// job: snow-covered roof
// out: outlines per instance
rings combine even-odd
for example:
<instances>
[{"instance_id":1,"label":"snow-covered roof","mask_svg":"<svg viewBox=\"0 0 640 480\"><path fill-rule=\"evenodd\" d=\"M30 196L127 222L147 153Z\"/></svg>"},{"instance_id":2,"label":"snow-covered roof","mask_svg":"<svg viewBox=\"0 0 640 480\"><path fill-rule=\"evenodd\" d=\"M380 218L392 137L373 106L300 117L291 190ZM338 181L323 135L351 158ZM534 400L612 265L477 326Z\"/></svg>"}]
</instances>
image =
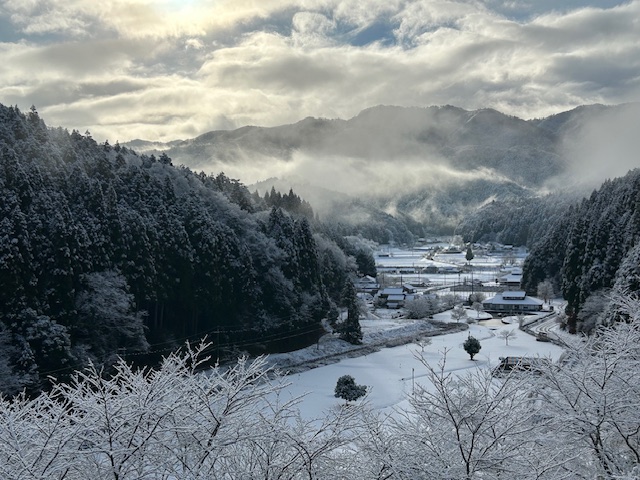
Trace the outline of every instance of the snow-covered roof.
<instances>
[{"instance_id":1,"label":"snow-covered roof","mask_svg":"<svg viewBox=\"0 0 640 480\"><path fill-rule=\"evenodd\" d=\"M505 298L503 297L503 293L515 293L513 292L502 292L482 302L484 306L485 305L543 305L543 302L541 300L531 297L525 296L521 298L515 299L511 297Z\"/></svg>"},{"instance_id":2,"label":"snow-covered roof","mask_svg":"<svg viewBox=\"0 0 640 480\"><path fill-rule=\"evenodd\" d=\"M524 299L526 295L526 291L505 291L503 292L502 293L502 298L505 299Z\"/></svg>"},{"instance_id":3,"label":"snow-covered roof","mask_svg":"<svg viewBox=\"0 0 640 480\"><path fill-rule=\"evenodd\" d=\"M400 287L388 287L379 292L380 295L403 295L403 289Z\"/></svg>"},{"instance_id":4,"label":"snow-covered roof","mask_svg":"<svg viewBox=\"0 0 640 480\"><path fill-rule=\"evenodd\" d=\"M356 283L365 284L373 284L377 283L376 279L374 277L366 275L358 279Z\"/></svg>"},{"instance_id":5,"label":"snow-covered roof","mask_svg":"<svg viewBox=\"0 0 640 480\"><path fill-rule=\"evenodd\" d=\"M400 301L404 301L405 299L405 298L404 294L392 294L387 297L387 301L395 302Z\"/></svg>"},{"instance_id":6,"label":"snow-covered roof","mask_svg":"<svg viewBox=\"0 0 640 480\"><path fill-rule=\"evenodd\" d=\"M500 281L504 283L518 283L522 280L522 276L523 275L519 274L512 273L507 275L500 277Z\"/></svg>"}]
</instances>

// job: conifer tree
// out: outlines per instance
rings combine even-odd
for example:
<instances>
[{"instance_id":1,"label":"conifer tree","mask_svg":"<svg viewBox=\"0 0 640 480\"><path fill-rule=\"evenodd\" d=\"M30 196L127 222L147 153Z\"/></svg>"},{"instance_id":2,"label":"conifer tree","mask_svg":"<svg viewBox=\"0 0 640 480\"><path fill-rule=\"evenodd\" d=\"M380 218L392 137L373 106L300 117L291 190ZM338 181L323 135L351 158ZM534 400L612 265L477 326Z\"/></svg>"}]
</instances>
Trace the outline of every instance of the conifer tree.
<instances>
[{"instance_id":1,"label":"conifer tree","mask_svg":"<svg viewBox=\"0 0 640 480\"><path fill-rule=\"evenodd\" d=\"M467 339L463 344L464 349L469 355L471 360L473 360L475 355L481 350L481 345L478 339L470 335Z\"/></svg>"},{"instance_id":2,"label":"conifer tree","mask_svg":"<svg viewBox=\"0 0 640 480\"><path fill-rule=\"evenodd\" d=\"M347 318L342 324L340 330L341 338L352 344L361 344L363 336L359 320L359 315L360 315L357 296L355 288L353 284L350 280L346 280L342 295L342 300L347 309Z\"/></svg>"}]
</instances>

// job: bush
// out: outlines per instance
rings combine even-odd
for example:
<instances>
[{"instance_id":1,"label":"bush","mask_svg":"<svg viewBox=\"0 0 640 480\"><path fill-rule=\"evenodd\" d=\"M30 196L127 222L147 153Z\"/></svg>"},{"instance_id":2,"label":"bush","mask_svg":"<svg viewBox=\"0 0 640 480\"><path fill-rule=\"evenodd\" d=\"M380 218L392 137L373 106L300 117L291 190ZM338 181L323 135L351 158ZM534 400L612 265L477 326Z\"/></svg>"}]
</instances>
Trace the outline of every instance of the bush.
<instances>
[{"instance_id":1,"label":"bush","mask_svg":"<svg viewBox=\"0 0 640 480\"><path fill-rule=\"evenodd\" d=\"M481 346L479 340L472 336L469 336L466 341L462 344L464 349L469 355L471 360L473 360L474 356L481 350Z\"/></svg>"},{"instance_id":2,"label":"bush","mask_svg":"<svg viewBox=\"0 0 640 480\"><path fill-rule=\"evenodd\" d=\"M366 394L366 386L356 385L355 381L353 377L349 375L344 375L339 378L336 385L335 390L335 397L344 399L348 401L354 401L358 399Z\"/></svg>"}]
</instances>

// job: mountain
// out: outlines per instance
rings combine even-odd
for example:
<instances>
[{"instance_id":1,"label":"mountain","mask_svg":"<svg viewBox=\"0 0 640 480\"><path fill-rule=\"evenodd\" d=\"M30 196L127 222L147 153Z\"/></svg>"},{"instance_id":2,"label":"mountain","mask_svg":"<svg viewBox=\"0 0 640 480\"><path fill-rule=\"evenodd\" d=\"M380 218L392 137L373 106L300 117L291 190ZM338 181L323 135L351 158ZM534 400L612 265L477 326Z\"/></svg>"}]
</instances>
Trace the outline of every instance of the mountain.
<instances>
[{"instance_id":1,"label":"mountain","mask_svg":"<svg viewBox=\"0 0 640 480\"><path fill-rule=\"evenodd\" d=\"M275 177L287 182L298 177L304 179L310 188L296 191L313 204L321 218L342 209L346 218L355 198L360 199L370 211L409 219L428 232L450 231L468 214L493 201L509 202L536 197L551 190L579 187L584 179L591 185L600 183L612 173L619 175L626 173L637 138L629 129L640 115L639 103L611 107L599 105L584 106L542 119L525 120L490 109L470 111L451 106L421 108L415 107L377 106L365 110L349 120L306 118L294 124L271 127L248 126L229 131L213 131L192 139L151 146L145 153L166 152L174 161L195 169L225 173L248 184ZM311 186L332 191L330 202L312 200ZM349 200L341 201L335 192L348 195ZM136 141L135 147L140 150L146 144ZM613 148L609 138L615 138L617 147Z\"/></svg>"},{"instance_id":2,"label":"mountain","mask_svg":"<svg viewBox=\"0 0 640 480\"><path fill-rule=\"evenodd\" d=\"M494 169L509 178L538 184L548 176L560 171L558 157L553 154L556 137L552 132L520 119L490 109L467 111L453 106L421 108L377 106L363 111L351 120L335 120L308 118L294 124L268 128L249 126L230 131L213 131L190 140L158 144L148 143L138 140L126 145L145 153L163 150L176 161L196 169L242 163L259 163L264 157L293 162L297 153L312 155L320 160L333 157L363 159L375 164L413 159L429 165L447 159L456 169L485 168ZM537 168L533 171L530 161L536 159Z\"/></svg>"}]
</instances>

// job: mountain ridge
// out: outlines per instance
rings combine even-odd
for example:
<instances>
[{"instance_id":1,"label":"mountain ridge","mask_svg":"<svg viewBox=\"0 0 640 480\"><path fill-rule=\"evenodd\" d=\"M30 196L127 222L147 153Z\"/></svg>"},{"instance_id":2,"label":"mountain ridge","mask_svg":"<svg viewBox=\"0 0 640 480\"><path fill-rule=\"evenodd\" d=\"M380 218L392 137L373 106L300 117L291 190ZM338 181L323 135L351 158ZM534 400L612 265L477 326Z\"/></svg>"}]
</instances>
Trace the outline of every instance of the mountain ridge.
<instances>
[{"instance_id":1,"label":"mountain ridge","mask_svg":"<svg viewBox=\"0 0 640 480\"><path fill-rule=\"evenodd\" d=\"M587 105L540 119L526 120L489 108L466 110L452 105L421 107L378 105L363 110L349 120L306 117L295 123L270 127L248 126L233 130L210 131L194 138L165 144L161 149L143 149L139 140L135 147L144 154L165 152L175 161L195 170L224 173L247 184L252 184L271 177L302 177L314 185L362 199L373 208L395 215L400 213L437 230L454 228L463 216L492 200L507 201L535 196L560 189L580 188L581 178L592 172L591 184L604 180L603 175L625 174L624 162L632 163L631 148L624 152L600 151L621 128L615 128L618 118L624 119L623 125L640 116L640 103L613 106ZM308 200L305 189L296 191ZM348 208L334 203L331 209ZM631 146L636 141L629 132ZM606 165L602 172L598 171L599 165ZM623 164L617 167L618 156Z\"/></svg>"}]
</instances>

